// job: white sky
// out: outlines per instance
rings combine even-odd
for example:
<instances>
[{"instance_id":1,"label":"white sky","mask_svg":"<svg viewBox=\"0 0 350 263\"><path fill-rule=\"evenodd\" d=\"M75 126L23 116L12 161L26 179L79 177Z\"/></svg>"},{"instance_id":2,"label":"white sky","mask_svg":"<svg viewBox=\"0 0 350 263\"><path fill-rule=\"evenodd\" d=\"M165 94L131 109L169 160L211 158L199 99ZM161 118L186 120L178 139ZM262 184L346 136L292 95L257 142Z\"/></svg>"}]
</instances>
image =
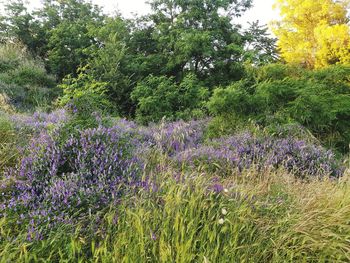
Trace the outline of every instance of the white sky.
<instances>
[{"instance_id":1,"label":"white sky","mask_svg":"<svg viewBox=\"0 0 350 263\"><path fill-rule=\"evenodd\" d=\"M277 1L275 0L253 0L253 8L252 8L246 12L242 18L242 22L240 23L244 24L246 22L259 20L262 24L267 24L271 22L273 20L278 20L280 16L279 15L279 10L274 10L273 8L273 4Z\"/></svg>"},{"instance_id":2,"label":"white sky","mask_svg":"<svg viewBox=\"0 0 350 263\"><path fill-rule=\"evenodd\" d=\"M132 13L142 14L146 14L150 10L146 2L148 0L92 0L93 3L104 7L104 12L113 14L117 9L126 17L133 17ZM267 24L272 20L278 18L278 11L272 10L272 6L275 0L253 0L254 7L244 14L245 15L237 20L242 21L241 24L246 24L246 22L251 21L259 20L263 24ZM32 8L40 7L40 0L26 0ZM8 0L0 0L0 8L2 4Z\"/></svg>"}]
</instances>

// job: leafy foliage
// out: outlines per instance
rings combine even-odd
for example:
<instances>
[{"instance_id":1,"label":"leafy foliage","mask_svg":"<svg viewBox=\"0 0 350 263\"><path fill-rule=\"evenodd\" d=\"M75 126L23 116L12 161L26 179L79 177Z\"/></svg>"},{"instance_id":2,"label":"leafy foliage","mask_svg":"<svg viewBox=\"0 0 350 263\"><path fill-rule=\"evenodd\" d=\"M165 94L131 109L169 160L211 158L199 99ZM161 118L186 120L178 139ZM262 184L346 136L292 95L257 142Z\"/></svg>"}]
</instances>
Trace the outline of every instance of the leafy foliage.
<instances>
[{"instance_id":1,"label":"leafy foliage","mask_svg":"<svg viewBox=\"0 0 350 263\"><path fill-rule=\"evenodd\" d=\"M276 39L272 38L268 32L267 26L260 25L258 20L249 24L249 28L245 31L246 44L245 51L246 49L245 59L251 63L258 65L263 65L276 62L278 59L278 55L276 43Z\"/></svg>"},{"instance_id":2,"label":"leafy foliage","mask_svg":"<svg viewBox=\"0 0 350 263\"><path fill-rule=\"evenodd\" d=\"M125 67L130 63L127 57L127 49L126 45L128 34L128 28L126 22L119 17L105 19L105 25L99 28L90 28L90 34L93 34L98 45L90 47L89 52L91 58L88 60L89 66L88 74L98 82L104 82L106 86L106 94L115 112L123 116L131 116L134 112L134 106L131 101L130 94L133 88L132 77L133 73L128 71Z\"/></svg>"},{"instance_id":3,"label":"leafy foliage","mask_svg":"<svg viewBox=\"0 0 350 263\"><path fill-rule=\"evenodd\" d=\"M47 0L43 2L43 7L37 11L30 12L22 0L16 1L11 1L5 6L8 14L4 19L3 24L5 35L1 36L6 40L14 38L24 43L32 54L41 56L43 58L48 58L46 66L50 69L50 73L55 74L61 80L66 74L75 74L78 67L85 62L89 56L85 53L86 49L95 44L93 36L89 35L89 28L101 26L103 17L100 13L100 9L87 2L80 0L73 0L55 1Z\"/></svg>"},{"instance_id":4,"label":"leafy foliage","mask_svg":"<svg viewBox=\"0 0 350 263\"><path fill-rule=\"evenodd\" d=\"M349 116L350 91L347 79L349 72L349 67L338 66L318 71L309 71L300 69L288 72L288 65L284 70L282 66L277 65L276 67L269 66L259 69L252 75L253 82L243 81L234 84L226 88L219 88L215 90L213 95L208 104L209 109L211 113L217 116L233 116L236 118L246 120L250 118L257 120L257 122L266 126L276 122L281 123L296 122L301 124L310 129L313 133L327 144L335 147L342 151L347 151L350 138L348 133L349 127Z\"/></svg>"},{"instance_id":5,"label":"leafy foliage","mask_svg":"<svg viewBox=\"0 0 350 263\"><path fill-rule=\"evenodd\" d=\"M106 90L106 83L95 81L92 76L88 74L87 67L79 69L81 70L77 78L72 78L68 76L59 87L63 89L63 96L61 96L58 102L60 106L67 106L71 107L72 111L80 116L85 117L90 114L94 112L99 112L108 110L109 103L105 94Z\"/></svg>"},{"instance_id":6,"label":"leafy foliage","mask_svg":"<svg viewBox=\"0 0 350 263\"><path fill-rule=\"evenodd\" d=\"M176 83L173 78L150 76L140 83L138 85L132 93L131 98L137 102L136 118L141 122L145 123L158 121L165 117L169 119L175 119L179 118L184 119L188 119L192 117L198 117L203 115L203 106L205 101L208 96L208 90L200 86L200 83L194 75L187 75L180 84Z\"/></svg>"},{"instance_id":7,"label":"leafy foliage","mask_svg":"<svg viewBox=\"0 0 350 263\"><path fill-rule=\"evenodd\" d=\"M244 37L239 31L239 25L231 25L231 16L238 16L251 6L251 0L231 1L190 1L186 2L182 1L177 1L158 0L151 2L153 13L150 18L155 25L154 32L156 42L157 40L158 51L163 57L164 69L163 74L170 74L174 76L178 76L188 69L201 78L209 78L209 83L231 80L240 77L235 69L239 68L238 62L240 61L244 48Z\"/></svg>"},{"instance_id":8,"label":"leafy foliage","mask_svg":"<svg viewBox=\"0 0 350 263\"><path fill-rule=\"evenodd\" d=\"M88 65L92 81L106 83L106 93L116 113L121 116L134 117L138 107L137 100L131 98L131 94L136 87L142 85L149 76L171 78L178 85L190 87L187 76L192 75L201 80L201 85L210 89L218 85L226 85L235 80L241 79L244 75L243 60L259 65L276 60L275 40L268 37L266 28L255 23L244 32L239 24L233 24L232 17L238 17L251 7L251 0L230 1L180 1L156 0L150 2L152 11L149 15L130 20L124 19L120 15L110 16L104 15L99 8L84 0L44 1L41 9L30 12L22 0L9 1L5 8L7 13L2 20L3 33L2 37L5 42L15 38L24 43L30 52L45 59L45 67L61 81L69 74L73 79L78 77L79 69ZM169 110L178 118L186 118L192 115L192 108L180 109L181 114L174 114L174 109ZM149 120L161 118L149 116ZM194 97L190 94L188 100ZM200 115L199 111L193 115Z\"/></svg>"},{"instance_id":9,"label":"leafy foliage","mask_svg":"<svg viewBox=\"0 0 350 263\"><path fill-rule=\"evenodd\" d=\"M96 81L92 75L88 73L88 67L79 69L78 77L73 77L69 76L62 81L64 82L58 86L63 89L63 95L59 98L58 103L59 106L64 107L71 113L72 117L65 125L61 132L61 136L64 140L72 134L76 134L78 130L82 129L98 127L102 122L101 116L109 112L111 107L111 105L106 94L106 83L98 81Z\"/></svg>"},{"instance_id":10,"label":"leafy foliage","mask_svg":"<svg viewBox=\"0 0 350 263\"><path fill-rule=\"evenodd\" d=\"M282 58L289 63L296 63L311 68L321 68L329 65L338 64L348 64L350 59L349 46L350 35L348 23L347 12L350 3L346 0L337 1L329 0L318 1L308 0L277 0L276 5L280 10L282 20L274 24L274 32L278 38L278 47L280 48Z\"/></svg>"}]
</instances>

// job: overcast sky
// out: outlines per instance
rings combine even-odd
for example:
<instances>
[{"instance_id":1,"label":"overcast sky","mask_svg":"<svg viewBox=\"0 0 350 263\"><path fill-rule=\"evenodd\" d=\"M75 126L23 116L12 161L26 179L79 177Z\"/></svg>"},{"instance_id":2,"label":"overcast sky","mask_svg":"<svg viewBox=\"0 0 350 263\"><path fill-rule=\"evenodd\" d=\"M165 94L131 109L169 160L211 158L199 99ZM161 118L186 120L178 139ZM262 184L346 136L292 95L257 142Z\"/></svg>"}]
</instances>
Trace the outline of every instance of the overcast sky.
<instances>
[{"instance_id":1,"label":"overcast sky","mask_svg":"<svg viewBox=\"0 0 350 263\"><path fill-rule=\"evenodd\" d=\"M98 5L103 6L106 13L113 13L118 9L125 17L132 17L132 13L143 14L149 12L149 8L146 2L148 0L92 0L92 2ZM248 21L252 21L259 20L263 23L268 23L272 20L278 18L278 12L271 9L275 0L254 0L254 7L245 14L241 19L243 24ZM40 4L41 0L26 0L33 9L41 5ZM4 3L8 0L0 0L0 5L2 5L1 2Z\"/></svg>"},{"instance_id":2,"label":"overcast sky","mask_svg":"<svg viewBox=\"0 0 350 263\"><path fill-rule=\"evenodd\" d=\"M97 4L105 7L105 12L110 12L113 10L119 9L124 16L131 17L133 13L144 14L149 12L149 6L146 4L147 0L93 0L93 2ZM245 22L259 20L263 23L269 23L273 19L278 18L278 11L272 9L272 6L275 0L254 0L254 6L252 9L245 13L244 17L240 18Z\"/></svg>"}]
</instances>

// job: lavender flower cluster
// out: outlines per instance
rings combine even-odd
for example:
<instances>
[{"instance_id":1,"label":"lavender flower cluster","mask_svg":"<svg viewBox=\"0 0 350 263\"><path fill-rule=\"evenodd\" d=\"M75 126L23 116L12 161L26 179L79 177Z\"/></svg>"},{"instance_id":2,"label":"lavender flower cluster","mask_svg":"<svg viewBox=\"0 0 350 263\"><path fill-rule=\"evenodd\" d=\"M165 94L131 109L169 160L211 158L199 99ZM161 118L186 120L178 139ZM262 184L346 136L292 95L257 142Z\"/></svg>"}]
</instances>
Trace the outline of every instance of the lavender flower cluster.
<instances>
[{"instance_id":1,"label":"lavender flower cluster","mask_svg":"<svg viewBox=\"0 0 350 263\"><path fill-rule=\"evenodd\" d=\"M338 177L342 175L343 170L332 152L320 146L309 144L303 141L295 139L291 137L280 139L269 137L256 137L249 133L243 133L238 135L215 140L208 145L199 145L198 147L189 149L178 153L174 158L180 163L185 163L191 166L204 166L213 170L235 169L240 172L245 169L248 169L253 167L259 170L270 168L278 168L282 167L291 172L302 177L309 176L327 176Z\"/></svg>"},{"instance_id":2,"label":"lavender flower cluster","mask_svg":"<svg viewBox=\"0 0 350 263\"><path fill-rule=\"evenodd\" d=\"M78 218L98 211L107 205L117 201L125 192L144 185L140 175L142 163L137 157L135 150L142 145L140 137L125 126L116 126L111 128L100 127L95 129L90 129L80 132L79 136L69 138L63 145L59 144L57 139L45 132L41 132L38 136L33 139L29 148L30 152L22 159L20 164L17 168L10 170L5 174L7 178L16 178L16 181L10 190L4 191L5 195L0 200L0 210L5 210L9 214L14 214L21 218L20 223L25 221L30 222L32 227L45 223L53 225L59 222L70 222L74 218ZM0 190L6 187L6 185L0 185Z\"/></svg>"},{"instance_id":3,"label":"lavender flower cluster","mask_svg":"<svg viewBox=\"0 0 350 263\"><path fill-rule=\"evenodd\" d=\"M36 112L32 115L24 114L15 114L11 116L11 119L17 129L27 129L33 131L42 131L51 127L58 127L65 123L69 118L68 112L64 109L60 109L49 113L40 112Z\"/></svg>"},{"instance_id":4,"label":"lavender flower cluster","mask_svg":"<svg viewBox=\"0 0 350 263\"><path fill-rule=\"evenodd\" d=\"M108 205L117 203L124 194L137 189L150 187L153 183L143 178L143 164L140 153L148 153L144 149L157 148L177 162L187 167L204 166L211 169L221 168L221 172L236 170L240 171L254 167L261 169L282 167L299 175L332 176L337 177L342 174L342 170L331 152L322 148L291 137L286 138L256 137L249 133L243 133L235 136L213 140L208 143L204 143L204 133L208 120L187 122L162 123L148 127L141 127L132 122L121 120L116 121L112 128L100 127L81 131L65 140L59 140L59 128L54 132L48 132L50 124L58 127L68 119L64 111L48 114L37 114L27 119L21 119L18 123L32 127L36 132L18 167L9 170L4 174L8 180L16 179L11 187L0 182L0 215L13 216L18 219L18 224L25 223L28 227L28 238L40 238L39 225L53 226L61 222L70 224L79 219L99 212ZM212 186L214 191L219 192L224 188L216 183Z\"/></svg>"},{"instance_id":5,"label":"lavender flower cluster","mask_svg":"<svg viewBox=\"0 0 350 263\"><path fill-rule=\"evenodd\" d=\"M160 125L154 126L149 127L148 130L157 146L165 153L171 156L183 151L187 149L197 147L203 140L203 134L208 122L207 120L202 120L198 121L192 121L188 122L180 121L169 123L161 123Z\"/></svg>"}]
</instances>

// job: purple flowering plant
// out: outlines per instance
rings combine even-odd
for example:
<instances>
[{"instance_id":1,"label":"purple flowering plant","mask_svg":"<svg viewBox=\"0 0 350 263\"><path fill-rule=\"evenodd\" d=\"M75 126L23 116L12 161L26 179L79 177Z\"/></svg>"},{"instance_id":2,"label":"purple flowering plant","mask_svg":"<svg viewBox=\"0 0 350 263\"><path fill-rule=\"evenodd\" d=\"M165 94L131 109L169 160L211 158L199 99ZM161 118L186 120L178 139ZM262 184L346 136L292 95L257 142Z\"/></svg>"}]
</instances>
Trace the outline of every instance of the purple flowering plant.
<instances>
[{"instance_id":1,"label":"purple flowering plant","mask_svg":"<svg viewBox=\"0 0 350 263\"><path fill-rule=\"evenodd\" d=\"M105 127L100 124L97 128L83 129L63 139L60 133L66 122L64 118L47 115L38 115L26 123L36 131L29 145L22 153L23 157L17 167L6 170L5 177L13 182L10 187L0 182L0 214L15 218L14 222L28 226L28 239L40 239L43 234L38 226L46 225L50 229L60 223L71 225L84 218L91 222L91 218L110 205L117 205L122 197L137 190L152 187L150 179L144 176L144 159L149 149L157 149L180 166L190 169L200 167L222 176L235 170L240 172L245 169L256 168L260 170L281 167L302 177L309 176L341 176L343 170L332 153L319 146L292 137L280 138L253 135L248 132L205 142L204 136L208 120L185 122L181 121L143 127L129 121L121 119L114 121L112 127ZM216 193L223 192L223 185L219 182L210 182L208 189ZM51 124L58 128L50 131Z\"/></svg>"},{"instance_id":2,"label":"purple flowering plant","mask_svg":"<svg viewBox=\"0 0 350 263\"><path fill-rule=\"evenodd\" d=\"M69 120L69 115L66 109L62 108L57 110L50 113L40 112L36 112L32 115L24 114L15 114L11 115L11 120L17 130L21 130L25 129L26 130L38 132L39 131L43 131L55 127L57 128L60 127Z\"/></svg>"},{"instance_id":3,"label":"purple flowering plant","mask_svg":"<svg viewBox=\"0 0 350 263\"><path fill-rule=\"evenodd\" d=\"M154 125L149 127L148 131L152 136L157 146L165 153L171 156L190 148L194 148L198 146L203 140L204 131L207 126L208 122L207 120L197 120L188 122L180 121L168 123L164 123L164 122L159 125Z\"/></svg>"},{"instance_id":4,"label":"purple flowering plant","mask_svg":"<svg viewBox=\"0 0 350 263\"><path fill-rule=\"evenodd\" d=\"M339 177L344 171L332 152L314 144L309 144L304 141L295 139L291 137L281 139L265 136L255 136L246 132L231 137L216 139L212 141L207 145L203 145L180 152L175 157L176 161L180 163L189 165L191 167L196 166L200 166L210 170L218 170L222 172L236 170L240 172L245 169L254 168L260 170L270 168L279 168L281 167L302 177L309 176L326 176Z\"/></svg>"},{"instance_id":5,"label":"purple flowering plant","mask_svg":"<svg viewBox=\"0 0 350 263\"><path fill-rule=\"evenodd\" d=\"M8 170L5 175L8 178L16 178L15 182L9 190L5 191L0 201L2 207L8 215L12 215L20 218L19 223L32 222L33 227L41 225L45 222L52 226L59 222L72 223L75 219L94 214L110 204L116 203L123 194L145 184L141 178L142 163L135 153L136 149L143 143L137 133L121 125L110 128L101 127L94 129L88 129L80 132L78 136L70 137L64 144L60 144L54 135L43 132L33 138L30 146L18 167ZM8 187L2 184L1 188Z\"/></svg>"}]
</instances>

